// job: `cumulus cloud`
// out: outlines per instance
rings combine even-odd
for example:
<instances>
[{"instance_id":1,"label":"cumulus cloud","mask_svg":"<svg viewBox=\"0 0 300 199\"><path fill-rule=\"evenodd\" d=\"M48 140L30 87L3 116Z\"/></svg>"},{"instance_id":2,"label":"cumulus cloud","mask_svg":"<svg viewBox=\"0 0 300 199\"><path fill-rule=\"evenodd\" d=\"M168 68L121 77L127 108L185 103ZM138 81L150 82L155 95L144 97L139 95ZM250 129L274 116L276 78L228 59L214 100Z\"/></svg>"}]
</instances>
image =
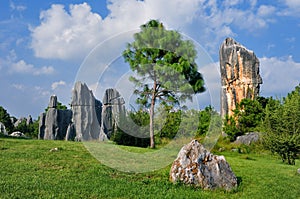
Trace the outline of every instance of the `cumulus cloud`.
<instances>
[{"instance_id":1,"label":"cumulus cloud","mask_svg":"<svg viewBox=\"0 0 300 199\"><path fill-rule=\"evenodd\" d=\"M254 32L259 29L267 27L270 20L269 16L274 12L274 8L270 6L262 6L256 9L256 3L252 1L247 1L249 9L243 10L238 6L245 2L239 0L231 1L226 1L222 3L217 1L193 0L146 0L142 1L132 0L109 0L107 7L110 13L103 19L99 14L92 12L90 5L86 3L70 5L68 9L62 5L54 4L47 10L42 11L40 15L41 24L31 29L32 40L31 45L36 57L68 60L73 59L81 59L87 55L90 50L100 43L114 35L124 32L138 29L140 25L151 19L158 19L162 21L166 27L174 29L196 37L205 47L216 49L218 44L224 37L236 35L231 26L234 25L241 29L246 29Z\"/></svg>"},{"instance_id":2,"label":"cumulus cloud","mask_svg":"<svg viewBox=\"0 0 300 199\"><path fill-rule=\"evenodd\" d=\"M13 63L10 64L10 71L8 72L13 73L30 74L32 74L36 76L41 75L46 75L53 74L54 72L54 68L51 66L44 66L40 68L35 67L31 64L26 63L24 60L20 60L20 61Z\"/></svg>"},{"instance_id":3,"label":"cumulus cloud","mask_svg":"<svg viewBox=\"0 0 300 199\"><path fill-rule=\"evenodd\" d=\"M289 57L280 58L274 57L269 58L265 57L260 58L261 66L261 75L263 79L263 82L261 90L261 95L272 96L283 97L295 87L300 83L299 77L300 71L300 63L294 61L290 55Z\"/></svg>"},{"instance_id":4,"label":"cumulus cloud","mask_svg":"<svg viewBox=\"0 0 300 199\"><path fill-rule=\"evenodd\" d=\"M51 86L52 90L54 90L58 88L60 86L65 86L66 84L66 82L61 80L62 81L54 82L53 82Z\"/></svg>"}]
</instances>

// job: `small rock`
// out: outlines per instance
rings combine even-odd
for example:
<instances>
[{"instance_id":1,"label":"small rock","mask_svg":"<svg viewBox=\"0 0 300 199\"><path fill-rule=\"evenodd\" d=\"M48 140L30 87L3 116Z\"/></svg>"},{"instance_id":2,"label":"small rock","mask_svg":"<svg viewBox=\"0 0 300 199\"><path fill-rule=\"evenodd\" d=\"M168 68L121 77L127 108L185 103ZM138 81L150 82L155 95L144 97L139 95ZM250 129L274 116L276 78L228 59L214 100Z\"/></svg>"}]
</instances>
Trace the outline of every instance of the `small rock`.
<instances>
[{"instance_id":1,"label":"small rock","mask_svg":"<svg viewBox=\"0 0 300 199\"><path fill-rule=\"evenodd\" d=\"M244 134L246 135L238 136L236 139L235 143L240 144L250 145L251 144L258 141L259 139L259 133L255 132L251 132L249 133Z\"/></svg>"},{"instance_id":2,"label":"small rock","mask_svg":"<svg viewBox=\"0 0 300 199\"><path fill-rule=\"evenodd\" d=\"M18 131L11 133L10 136L15 137L24 137L25 138L26 137L22 132Z\"/></svg>"},{"instance_id":3,"label":"small rock","mask_svg":"<svg viewBox=\"0 0 300 199\"><path fill-rule=\"evenodd\" d=\"M300 174L300 167L298 170L297 168L297 173Z\"/></svg>"},{"instance_id":4,"label":"small rock","mask_svg":"<svg viewBox=\"0 0 300 199\"><path fill-rule=\"evenodd\" d=\"M55 152L59 150L57 147L55 148L50 149L50 152Z\"/></svg>"}]
</instances>

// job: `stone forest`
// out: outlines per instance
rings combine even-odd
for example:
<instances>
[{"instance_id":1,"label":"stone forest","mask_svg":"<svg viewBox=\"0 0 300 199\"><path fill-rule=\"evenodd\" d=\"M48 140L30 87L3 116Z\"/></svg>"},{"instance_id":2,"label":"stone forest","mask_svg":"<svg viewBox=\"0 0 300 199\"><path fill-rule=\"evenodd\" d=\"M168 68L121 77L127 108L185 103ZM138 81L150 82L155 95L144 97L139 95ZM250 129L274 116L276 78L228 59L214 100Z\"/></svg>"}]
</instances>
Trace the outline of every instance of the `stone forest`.
<instances>
[{"instance_id":1,"label":"stone forest","mask_svg":"<svg viewBox=\"0 0 300 199\"><path fill-rule=\"evenodd\" d=\"M38 131L38 139L47 140L86 141L98 141L100 142L110 140L118 128L118 125L127 113L124 100L118 91L114 88L108 88L103 95L102 101L96 99L93 93L84 82L76 82L72 91L72 96L70 105L70 109L60 109L58 106L58 100L57 96L51 96L46 111L42 113L39 118ZM245 134L239 134L243 121L239 120L241 114L246 111L246 106L245 99L253 100L259 98L260 86L263 82L260 73L260 63L254 52L248 49L231 38L226 38L221 45L219 50L221 94L221 103L220 114L223 119L227 118L224 127L230 130L222 133L231 136L230 132L238 132L231 137L233 142L249 145L260 140L260 133L251 131L253 128ZM204 189L220 189L231 190L236 188L240 182L227 161L224 156L214 155L201 144L196 138L189 143L183 146L179 152L170 169L169 178L171 182L195 185ZM270 151L279 153L284 162L287 158L289 164L295 164L295 160L299 154L296 149L293 155L288 156L284 153L281 154L269 145ZM0 131L5 134L8 135L4 124L0 123ZM20 136L23 132L14 132L10 136ZM32 123L32 117L26 119L27 124ZM13 121L16 127L21 121ZM261 110L253 115L259 116ZM251 104L252 109L255 109L255 104ZM266 115L271 118L267 111ZM253 124L247 123L248 127Z\"/></svg>"}]
</instances>

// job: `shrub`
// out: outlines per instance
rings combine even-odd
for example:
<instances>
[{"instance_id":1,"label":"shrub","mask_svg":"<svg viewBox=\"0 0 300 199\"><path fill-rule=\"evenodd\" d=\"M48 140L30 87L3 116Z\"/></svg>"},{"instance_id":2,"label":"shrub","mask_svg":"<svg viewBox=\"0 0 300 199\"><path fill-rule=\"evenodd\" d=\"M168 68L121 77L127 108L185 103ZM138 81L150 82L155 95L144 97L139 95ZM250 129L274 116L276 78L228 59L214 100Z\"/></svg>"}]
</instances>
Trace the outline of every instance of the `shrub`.
<instances>
[{"instance_id":1,"label":"shrub","mask_svg":"<svg viewBox=\"0 0 300 199\"><path fill-rule=\"evenodd\" d=\"M283 162L287 162L289 164L295 164L295 160L300 152L300 88L298 85L293 92L288 94L288 97L284 98L282 102L278 101L272 101L267 105L265 110L266 116L264 121L265 135L263 136L263 140L264 146L272 152L278 154L281 158Z\"/></svg>"}]
</instances>

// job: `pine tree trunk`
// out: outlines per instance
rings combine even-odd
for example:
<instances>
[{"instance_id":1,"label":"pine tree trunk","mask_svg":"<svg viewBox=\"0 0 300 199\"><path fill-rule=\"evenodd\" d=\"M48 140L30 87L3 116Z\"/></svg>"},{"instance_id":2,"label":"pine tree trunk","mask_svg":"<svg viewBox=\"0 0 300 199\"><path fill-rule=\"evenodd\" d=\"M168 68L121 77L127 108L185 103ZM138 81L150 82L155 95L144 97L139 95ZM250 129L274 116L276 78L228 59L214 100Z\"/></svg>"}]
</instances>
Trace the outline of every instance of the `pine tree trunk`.
<instances>
[{"instance_id":1,"label":"pine tree trunk","mask_svg":"<svg viewBox=\"0 0 300 199\"><path fill-rule=\"evenodd\" d=\"M155 80L154 82L152 96L151 100L150 113L150 148L155 148L155 144L154 131L154 113L155 101L155 97L157 86L157 84Z\"/></svg>"}]
</instances>

